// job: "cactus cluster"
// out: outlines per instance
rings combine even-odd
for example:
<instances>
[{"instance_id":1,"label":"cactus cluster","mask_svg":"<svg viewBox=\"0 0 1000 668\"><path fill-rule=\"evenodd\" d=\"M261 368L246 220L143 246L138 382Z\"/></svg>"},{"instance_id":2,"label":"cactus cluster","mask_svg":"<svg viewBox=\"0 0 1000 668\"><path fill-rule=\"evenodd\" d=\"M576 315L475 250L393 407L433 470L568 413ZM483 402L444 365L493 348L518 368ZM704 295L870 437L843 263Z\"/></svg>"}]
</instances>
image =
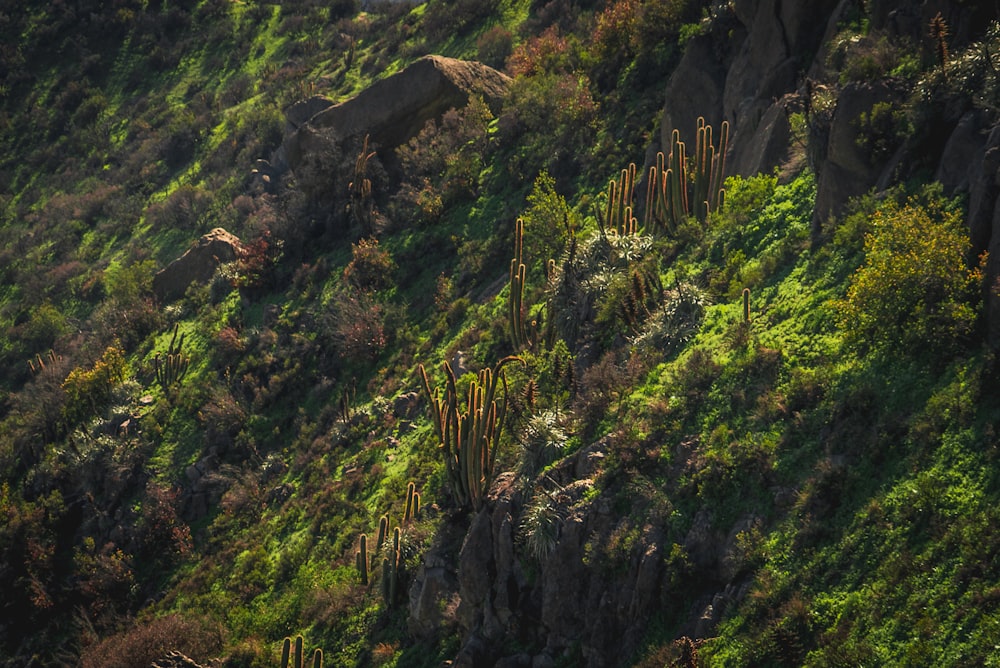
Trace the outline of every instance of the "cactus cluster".
<instances>
[{"instance_id":1,"label":"cactus cluster","mask_svg":"<svg viewBox=\"0 0 1000 668\"><path fill-rule=\"evenodd\" d=\"M384 555L382 560L381 587L383 599L387 606L391 606L397 598L398 585L403 573L404 565L400 547L401 543L401 529L397 526L393 531L392 545L383 551Z\"/></svg>"},{"instance_id":2,"label":"cactus cluster","mask_svg":"<svg viewBox=\"0 0 1000 668\"><path fill-rule=\"evenodd\" d=\"M520 217L515 221L514 254L510 264L509 279L508 319L511 344L515 352L527 349L538 349L542 317L540 311L538 317L528 322L525 317L530 309L524 302L527 269L523 257L524 221ZM545 275L547 283L551 286L555 277L557 265L555 260L551 258L545 263ZM551 345L551 339L554 334L551 328L551 318L545 330L544 345Z\"/></svg>"},{"instance_id":3,"label":"cactus cluster","mask_svg":"<svg viewBox=\"0 0 1000 668\"><path fill-rule=\"evenodd\" d=\"M35 354L35 360L30 359L26 360L30 370L33 375L43 372L46 367L45 361L40 354ZM50 350L47 356L50 363L55 363L63 358L61 355L56 355L53 350Z\"/></svg>"},{"instance_id":4,"label":"cactus cluster","mask_svg":"<svg viewBox=\"0 0 1000 668\"><path fill-rule=\"evenodd\" d=\"M721 208L724 202L723 184L726 152L728 147L729 125L724 121L721 126L718 147L713 144L712 127L700 116L698 120L695 154L689 164L685 145L676 129L672 133L669 154L658 153L656 165L651 167L648 177L644 225L647 230L658 228L668 232L673 231L683 220L692 215L698 220L704 222L711 213Z\"/></svg>"},{"instance_id":5,"label":"cactus cluster","mask_svg":"<svg viewBox=\"0 0 1000 668\"><path fill-rule=\"evenodd\" d=\"M181 381L188 371L190 364L190 357L183 352L183 346L185 334L181 334L178 340L178 325L175 324L171 340L165 358L158 353L153 360L154 371L156 379L163 389L167 390L170 386Z\"/></svg>"},{"instance_id":6,"label":"cactus cluster","mask_svg":"<svg viewBox=\"0 0 1000 668\"><path fill-rule=\"evenodd\" d=\"M283 640L281 659L281 668L307 668L307 666L314 668L322 668L323 664L323 653L322 649L316 648L313 653L311 662L307 663L303 645L304 645L303 637L299 634L294 641L294 652L293 649L293 642L291 638L287 637Z\"/></svg>"},{"instance_id":7,"label":"cactus cluster","mask_svg":"<svg viewBox=\"0 0 1000 668\"><path fill-rule=\"evenodd\" d=\"M432 390L424 366L418 368L424 389L429 400L433 424L445 459L448 481L456 500L460 506L480 510L486 492L492 482L498 446L507 408L507 382L503 367L512 362L526 363L519 356L509 356L500 360L494 367L481 370L477 378L469 384L465 412L460 412L455 373L449 363L444 363L443 367L447 377L444 396L439 388ZM498 396L497 391L502 384L503 390L502 396Z\"/></svg>"},{"instance_id":8,"label":"cactus cluster","mask_svg":"<svg viewBox=\"0 0 1000 668\"><path fill-rule=\"evenodd\" d=\"M611 179L609 183L607 198L607 207L603 218L602 231L611 230L622 236L636 234L638 230L638 221L634 215L633 199L635 186L636 170L635 164L631 163L627 168L622 169L619 180Z\"/></svg>"},{"instance_id":9,"label":"cactus cluster","mask_svg":"<svg viewBox=\"0 0 1000 668\"><path fill-rule=\"evenodd\" d=\"M355 555L356 566L361 584L366 586L370 584L372 573L376 565L381 563L382 568L380 578L383 597L388 606L395 601L399 583L404 573L404 560L401 548L401 530L399 526L393 530L391 543L387 542L390 521L388 515L383 515L379 521L378 531L373 553L369 553L367 536L363 533L359 539L359 547ZM413 482L409 482L407 488L402 524L407 525L418 517L420 509L420 497ZM379 554L383 555L381 562L377 559Z\"/></svg>"}]
</instances>

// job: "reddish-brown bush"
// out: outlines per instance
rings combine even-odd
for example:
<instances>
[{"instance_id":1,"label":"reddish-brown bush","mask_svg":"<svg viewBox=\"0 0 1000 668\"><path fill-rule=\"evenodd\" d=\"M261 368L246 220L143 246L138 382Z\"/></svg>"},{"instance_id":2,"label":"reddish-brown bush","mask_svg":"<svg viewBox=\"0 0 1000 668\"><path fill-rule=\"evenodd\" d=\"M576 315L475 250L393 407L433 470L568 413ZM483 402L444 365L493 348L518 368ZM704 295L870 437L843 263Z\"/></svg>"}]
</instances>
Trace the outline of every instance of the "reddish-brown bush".
<instances>
[{"instance_id":1,"label":"reddish-brown bush","mask_svg":"<svg viewBox=\"0 0 1000 668\"><path fill-rule=\"evenodd\" d=\"M179 615L173 614L136 625L129 629L101 640L85 648L81 654L79 665L83 668L147 668L155 661L164 657L171 651L178 651L198 662L203 662L216 656L222 650L222 634L219 628L209 623L185 619Z\"/></svg>"}]
</instances>

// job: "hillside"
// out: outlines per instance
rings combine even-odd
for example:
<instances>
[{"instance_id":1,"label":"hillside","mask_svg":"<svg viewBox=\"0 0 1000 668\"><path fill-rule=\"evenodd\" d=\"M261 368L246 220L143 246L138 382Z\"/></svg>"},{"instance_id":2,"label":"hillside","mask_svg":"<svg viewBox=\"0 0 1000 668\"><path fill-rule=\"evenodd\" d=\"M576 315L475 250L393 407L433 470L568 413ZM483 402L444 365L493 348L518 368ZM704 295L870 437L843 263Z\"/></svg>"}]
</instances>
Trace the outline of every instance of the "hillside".
<instances>
[{"instance_id":1,"label":"hillside","mask_svg":"<svg viewBox=\"0 0 1000 668\"><path fill-rule=\"evenodd\" d=\"M322 648L324 666L669 666L994 665L1000 643L998 384L1000 234L994 234L1000 194L1000 14L961 0L912 3L664 0L315 2L81 0L32 6L0 2L0 666L280 666L284 639L302 636L304 653Z\"/></svg>"}]
</instances>

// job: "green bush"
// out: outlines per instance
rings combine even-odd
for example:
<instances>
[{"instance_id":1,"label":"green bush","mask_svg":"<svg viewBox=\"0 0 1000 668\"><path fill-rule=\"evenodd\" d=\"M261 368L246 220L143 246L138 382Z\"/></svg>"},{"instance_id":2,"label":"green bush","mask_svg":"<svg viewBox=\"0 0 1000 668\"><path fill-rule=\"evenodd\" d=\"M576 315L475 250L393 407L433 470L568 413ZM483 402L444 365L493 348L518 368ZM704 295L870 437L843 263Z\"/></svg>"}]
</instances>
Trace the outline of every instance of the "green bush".
<instances>
[{"instance_id":1,"label":"green bush","mask_svg":"<svg viewBox=\"0 0 1000 668\"><path fill-rule=\"evenodd\" d=\"M967 266L969 242L958 212L944 211L939 198L924 205L913 198L904 205L891 202L875 213L871 221L871 230L865 237L865 262L854 275L846 297L840 304L840 324L845 330L845 341L851 347L862 352L881 350L885 352L917 355L923 351L940 353L952 352L971 335L977 316L978 287L981 280L980 272Z\"/></svg>"}]
</instances>

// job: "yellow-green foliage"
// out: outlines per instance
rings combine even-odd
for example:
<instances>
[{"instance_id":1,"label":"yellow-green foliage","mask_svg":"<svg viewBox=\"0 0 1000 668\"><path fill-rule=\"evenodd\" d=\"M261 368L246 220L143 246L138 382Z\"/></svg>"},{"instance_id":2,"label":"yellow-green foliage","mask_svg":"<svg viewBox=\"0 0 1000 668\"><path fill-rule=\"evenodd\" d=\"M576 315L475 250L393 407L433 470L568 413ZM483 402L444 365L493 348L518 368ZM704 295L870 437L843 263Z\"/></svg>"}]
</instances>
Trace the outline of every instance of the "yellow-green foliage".
<instances>
[{"instance_id":1,"label":"yellow-green foliage","mask_svg":"<svg viewBox=\"0 0 1000 668\"><path fill-rule=\"evenodd\" d=\"M840 325L844 328L847 344L862 350L877 349L902 352L917 352L929 348L942 351L952 348L971 332L976 316L975 306L981 275L978 269L968 267L966 260L969 249L969 240L958 213L943 210L939 202L934 200L926 204L912 199L903 205L891 202L874 214L869 232L865 238L865 262L854 275L846 297L840 304Z\"/></svg>"},{"instance_id":2,"label":"yellow-green foliage","mask_svg":"<svg viewBox=\"0 0 1000 668\"><path fill-rule=\"evenodd\" d=\"M68 424L76 424L90 416L95 415L109 401L114 385L123 379L126 365L124 352L115 345L107 347L102 356L90 369L77 368L70 372L61 387L66 394L66 402L63 413L65 419Z\"/></svg>"}]
</instances>

